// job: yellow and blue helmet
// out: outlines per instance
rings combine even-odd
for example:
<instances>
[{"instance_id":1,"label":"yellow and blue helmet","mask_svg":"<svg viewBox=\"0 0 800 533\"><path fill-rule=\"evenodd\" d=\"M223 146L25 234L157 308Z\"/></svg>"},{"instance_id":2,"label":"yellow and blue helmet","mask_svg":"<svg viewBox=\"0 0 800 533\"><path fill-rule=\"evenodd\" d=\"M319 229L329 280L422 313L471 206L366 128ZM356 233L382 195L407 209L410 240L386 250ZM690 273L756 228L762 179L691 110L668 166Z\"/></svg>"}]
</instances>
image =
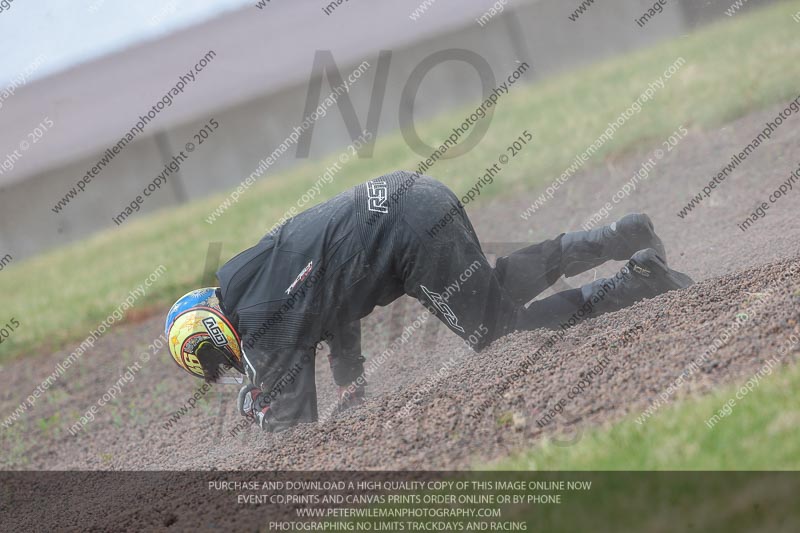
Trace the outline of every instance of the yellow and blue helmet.
<instances>
[{"instance_id":1,"label":"yellow and blue helmet","mask_svg":"<svg viewBox=\"0 0 800 533\"><path fill-rule=\"evenodd\" d=\"M222 309L216 288L203 288L191 292L183 296L173 305L168 314L165 327L170 353L177 364L192 375L209 380L214 380L224 371L220 368L226 364L242 372L242 353L239 335Z\"/></svg>"}]
</instances>

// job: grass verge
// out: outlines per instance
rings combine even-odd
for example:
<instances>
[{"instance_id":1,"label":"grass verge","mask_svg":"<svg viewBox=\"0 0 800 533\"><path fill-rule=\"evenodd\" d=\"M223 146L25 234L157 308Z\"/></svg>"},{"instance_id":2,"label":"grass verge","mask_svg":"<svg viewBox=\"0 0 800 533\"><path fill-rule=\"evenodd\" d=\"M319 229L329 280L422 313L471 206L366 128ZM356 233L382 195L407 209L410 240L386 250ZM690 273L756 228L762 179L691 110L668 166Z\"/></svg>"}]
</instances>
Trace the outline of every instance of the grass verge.
<instances>
[{"instance_id":1,"label":"grass verge","mask_svg":"<svg viewBox=\"0 0 800 533\"><path fill-rule=\"evenodd\" d=\"M500 515L492 518L436 519L413 519L416 523L448 521L449 531L512 530L501 525L526 523L528 531L572 532L577 531L697 531L726 533L730 531L795 531L800 515L796 500L800 479L795 472L775 472L769 470L797 470L800 466L800 449L797 445L797 427L800 422L800 400L796 393L800 384L800 366L775 367L775 372L763 379L757 387L738 397L739 386L724 387L707 396L682 400L658 412L640 427L633 416L613 424L587 431L570 447L544 442L529 450L487 466L478 466L473 472L445 475L443 479L493 482L493 488L471 487L460 491L421 492L421 496L467 495L465 502L421 505L428 508L497 509ZM497 489L499 482L577 482L583 489L507 489ZM468 497L484 497L495 494L493 503L472 504ZM389 518L363 518L375 531ZM382 505L371 508L374 512L417 506L411 505ZM503 503L497 496L517 494L521 503ZM558 503L528 500L534 496L559 497ZM726 413L710 429L705 422L722 412ZM731 410L722 411L731 398L735 403Z\"/></svg>"},{"instance_id":2,"label":"grass verge","mask_svg":"<svg viewBox=\"0 0 800 533\"><path fill-rule=\"evenodd\" d=\"M797 428L800 424L800 397L796 394L800 384L800 364L789 367L779 366L756 387L737 398L737 393L746 379L737 386L724 387L708 396L681 401L661 410L640 425L631 417L607 426L588 430L572 446L564 447L547 441L526 452L512 456L490 467L501 471L520 470L787 470L800 470L800 447L797 440ZM717 414L720 419L711 421L711 428L705 423Z\"/></svg>"}]
</instances>

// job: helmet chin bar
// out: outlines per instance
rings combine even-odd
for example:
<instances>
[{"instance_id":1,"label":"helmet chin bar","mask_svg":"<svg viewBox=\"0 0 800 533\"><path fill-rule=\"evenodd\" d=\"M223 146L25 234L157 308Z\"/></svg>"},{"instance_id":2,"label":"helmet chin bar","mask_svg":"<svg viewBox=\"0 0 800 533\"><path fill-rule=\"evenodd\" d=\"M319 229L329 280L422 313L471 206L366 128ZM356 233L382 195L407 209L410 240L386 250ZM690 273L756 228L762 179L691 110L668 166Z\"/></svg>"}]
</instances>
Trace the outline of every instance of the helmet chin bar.
<instances>
[{"instance_id":1,"label":"helmet chin bar","mask_svg":"<svg viewBox=\"0 0 800 533\"><path fill-rule=\"evenodd\" d=\"M239 375L227 376L231 369L238 371L231 363L227 354L214 346L212 342L206 341L199 345L196 351L196 356L202 367L205 378L208 383L223 384L241 384L243 381L243 376Z\"/></svg>"}]
</instances>

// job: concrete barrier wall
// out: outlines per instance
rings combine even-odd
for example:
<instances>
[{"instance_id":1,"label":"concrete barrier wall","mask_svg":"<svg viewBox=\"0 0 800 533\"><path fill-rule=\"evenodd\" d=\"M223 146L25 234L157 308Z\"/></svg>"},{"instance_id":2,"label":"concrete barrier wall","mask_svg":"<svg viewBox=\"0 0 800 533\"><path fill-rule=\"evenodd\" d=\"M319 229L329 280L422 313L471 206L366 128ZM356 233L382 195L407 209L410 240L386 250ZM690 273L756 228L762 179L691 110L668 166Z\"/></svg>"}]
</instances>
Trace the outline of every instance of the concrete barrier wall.
<instances>
[{"instance_id":1,"label":"concrete barrier wall","mask_svg":"<svg viewBox=\"0 0 800 533\"><path fill-rule=\"evenodd\" d=\"M0 194L0 256L10 252L16 260L115 226L112 220L161 172L173 155L179 154L211 117L220 123L218 130L189 156L178 173L167 177L167 185L151 196L131 218L139 218L156 210L235 187L302 122L308 83L302 83L228 109L209 109L207 113L188 123L155 134L131 144L108 171L58 215L51 211L55 199L68 190L97 160L98 154L4 188ZM528 82L604 58L631 51L686 32L697 23L719 18L730 5L729 0L698 3L688 0L669 6L643 29L633 23L653 2L616 0L595 5L573 23L566 17L579 5L579 1L545 0L529 4L514 4L482 27L477 23L392 51L388 82L380 117L379 134L398 130L402 91L415 67L430 54L444 49L461 48L475 51L488 61L498 82L525 60L533 67L524 78ZM424 80L415 102L415 119L423 119L481 98L481 84L474 68L456 60L437 65ZM318 157L343 149L351 140L339 110L334 108L316 124L311 146L311 157ZM363 127L365 123L378 64L378 50L365 50L364 57L372 66L348 93ZM297 163L293 147L261 179L268 179L276 171ZM350 73L357 64L338 65L343 77ZM326 81L322 90L323 97L331 91Z\"/></svg>"}]
</instances>

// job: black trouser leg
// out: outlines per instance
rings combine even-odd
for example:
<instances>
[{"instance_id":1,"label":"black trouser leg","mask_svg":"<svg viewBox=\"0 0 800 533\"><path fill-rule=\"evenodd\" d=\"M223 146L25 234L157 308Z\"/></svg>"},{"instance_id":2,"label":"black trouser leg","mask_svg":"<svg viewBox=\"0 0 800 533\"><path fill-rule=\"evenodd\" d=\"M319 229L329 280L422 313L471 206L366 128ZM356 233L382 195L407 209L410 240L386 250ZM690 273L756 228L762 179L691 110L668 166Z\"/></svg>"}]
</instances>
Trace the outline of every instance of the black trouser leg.
<instances>
[{"instance_id":1,"label":"black trouser leg","mask_svg":"<svg viewBox=\"0 0 800 533\"><path fill-rule=\"evenodd\" d=\"M555 329L567 322L585 304L581 289L572 289L560 292L543 299L532 302L527 308L520 309L516 316L515 329L522 330L531 330L542 328Z\"/></svg>"},{"instance_id":2,"label":"black trouser leg","mask_svg":"<svg viewBox=\"0 0 800 533\"><path fill-rule=\"evenodd\" d=\"M393 235L395 275L402 280L405 292L419 301L434 315L475 350L479 350L512 328L517 307L507 295L482 250L475 231L463 208L454 194L442 184L429 179L418 180L406 201L405 212Z\"/></svg>"},{"instance_id":3,"label":"black trouser leg","mask_svg":"<svg viewBox=\"0 0 800 533\"><path fill-rule=\"evenodd\" d=\"M397 276L404 281L404 291L417 299L454 332L477 351L494 340L514 330L530 330L540 328L556 328L582 307L581 289L568 290L533 303L526 308L522 306L553 284L562 275L561 236L524 248L497 260L497 268L492 268L484 254L473 227L454 194L441 184L431 181L411 192L403 219L395 230L395 267ZM446 223L441 222L449 212Z\"/></svg>"},{"instance_id":4,"label":"black trouser leg","mask_svg":"<svg viewBox=\"0 0 800 533\"><path fill-rule=\"evenodd\" d=\"M522 306L540 294L555 283L562 274L561 263L561 240L563 234L556 238L526 247L507 256L498 258L496 264L496 273L499 281L511 299L518 305Z\"/></svg>"}]
</instances>

